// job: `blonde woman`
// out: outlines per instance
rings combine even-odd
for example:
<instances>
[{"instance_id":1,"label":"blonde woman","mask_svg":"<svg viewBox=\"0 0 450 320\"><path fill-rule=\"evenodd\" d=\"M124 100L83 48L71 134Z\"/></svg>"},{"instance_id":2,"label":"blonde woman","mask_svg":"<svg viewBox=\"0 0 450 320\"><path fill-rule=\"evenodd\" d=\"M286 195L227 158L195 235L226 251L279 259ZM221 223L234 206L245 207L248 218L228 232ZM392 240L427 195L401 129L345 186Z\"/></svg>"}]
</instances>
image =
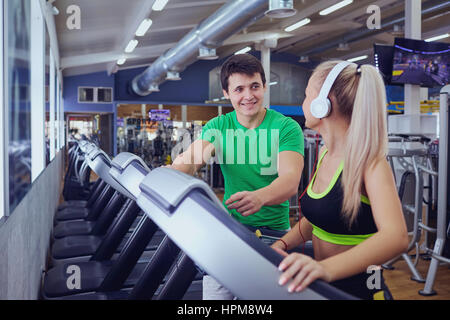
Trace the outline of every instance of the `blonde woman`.
<instances>
[{"instance_id":1,"label":"blonde woman","mask_svg":"<svg viewBox=\"0 0 450 320\"><path fill-rule=\"evenodd\" d=\"M321 63L314 71L309 81L303 106L307 126L321 134L324 144L319 153L316 171L300 203L303 217L281 240L274 243L272 247L285 256L279 267L282 272L279 281L279 285L286 285L289 292L300 291L317 279L322 279L341 289L362 299L391 298L380 271L378 281L368 278L377 272L368 272L368 268L377 266L404 252L408 243L407 231L392 172L386 159L387 147L386 107L385 86L377 70L372 66L336 61ZM313 242L314 258L297 253L289 254L285 252L309 240Z\"/></svg>"}]
</instances>

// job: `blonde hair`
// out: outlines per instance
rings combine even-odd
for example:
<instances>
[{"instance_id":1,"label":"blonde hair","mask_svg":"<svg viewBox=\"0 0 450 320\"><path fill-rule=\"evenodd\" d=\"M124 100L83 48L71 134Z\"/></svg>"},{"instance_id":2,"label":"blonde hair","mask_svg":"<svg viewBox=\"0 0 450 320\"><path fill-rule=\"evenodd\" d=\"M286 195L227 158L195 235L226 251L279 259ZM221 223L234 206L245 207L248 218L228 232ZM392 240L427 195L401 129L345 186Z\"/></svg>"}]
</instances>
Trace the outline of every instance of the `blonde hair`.
<instances>
[{"instance_id":1,"label":"blonde hair","mask_svg":"<svg viewBox=\"0 0 450 320\"><path fill-rule=\"evenodd\" d=\"M370 65L360 65L360 74L357 70L358 66L353 63L345 68L340 74L331 88L329 96L333 96L338 106L332 106L332 112L336 112L348 119L350 123L347 133L345 147L344 166L342 174L342 185L344 194L342 212L350 227L356 218L361 204L361 194L364 181L365 170L386 156L387 152L386 95L384 83L377 69ZM313 73L323 83L326 77L333 67L341 61L330 61L319 64Z\"/></svg>"}]
</instances>

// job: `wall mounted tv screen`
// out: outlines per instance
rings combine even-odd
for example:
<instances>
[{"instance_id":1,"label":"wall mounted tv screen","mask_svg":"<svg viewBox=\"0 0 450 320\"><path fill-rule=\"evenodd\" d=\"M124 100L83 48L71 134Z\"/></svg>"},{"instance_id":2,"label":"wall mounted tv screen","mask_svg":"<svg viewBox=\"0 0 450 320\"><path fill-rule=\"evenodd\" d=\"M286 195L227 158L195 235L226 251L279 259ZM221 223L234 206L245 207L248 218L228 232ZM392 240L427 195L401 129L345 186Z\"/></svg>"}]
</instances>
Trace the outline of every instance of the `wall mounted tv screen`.
<instances>
[{"instance_id":1,"label":"wall mounted tv screen","mask_svg":"<svg viewBox=\"0 0 450 320\"><path fill-rule=\"evenodd\" d=\"M376 67L379 71L383 78L386 86L391 84L391 82L393 65L394 47L392 46L381 44L374 44L374 63Z\"/></svg>"},{"instance_id":2,"label":"wall mounted tv screen","mask_svg":"<svg viewBox=\"0 0 450 320\"><path fill-rule=\"evenodd\" d=\"M164 121L169 119L170 117L170 110L166 109L151 109L149 113L150 120L153 121Z\"/></svg>"},{"instance_id":3,"label":"wall mounted tv screen","mask_svg":"<svg viewBox=\"0 0 450 320\"><path fill-rule=\"evenodd\" d=\"M393 67L391 80L392 84L410 84L419 85L425 87L437 87L443 86L449 83L450 45L445 43L431 42L401 38L396 38L394 48Z\"/></svg>"}]
</instances>

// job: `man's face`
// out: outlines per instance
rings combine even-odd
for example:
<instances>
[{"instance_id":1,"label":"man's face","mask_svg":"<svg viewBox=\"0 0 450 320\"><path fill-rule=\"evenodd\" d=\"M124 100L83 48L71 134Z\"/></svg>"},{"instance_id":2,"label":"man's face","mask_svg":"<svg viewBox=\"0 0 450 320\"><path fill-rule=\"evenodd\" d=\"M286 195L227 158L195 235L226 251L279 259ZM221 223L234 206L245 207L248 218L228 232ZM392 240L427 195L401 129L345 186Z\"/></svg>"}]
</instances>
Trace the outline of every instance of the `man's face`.
<instances>
[{"instance_id":1,"label":"man's face","mask_svg":"<svg viewBox=\"0 0 450 320\"><path fill-rule=\"evenodd\" d=\"M260 73L256 73L251 76L245 74L235 73L228 78L228 93L223 89L224 96L230 100L237 113L246 116L254 116L264 109L263 104L264 95L266 88L263 84Z\"/></svg>"}]
</instances>

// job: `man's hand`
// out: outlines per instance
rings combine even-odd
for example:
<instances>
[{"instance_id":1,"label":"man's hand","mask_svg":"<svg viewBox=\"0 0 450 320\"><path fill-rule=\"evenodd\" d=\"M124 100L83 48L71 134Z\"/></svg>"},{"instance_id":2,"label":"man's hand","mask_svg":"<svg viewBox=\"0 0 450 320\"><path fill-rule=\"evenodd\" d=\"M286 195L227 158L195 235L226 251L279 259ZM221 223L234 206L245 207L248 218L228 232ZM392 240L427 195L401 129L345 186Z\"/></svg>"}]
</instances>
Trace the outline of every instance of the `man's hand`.
<instances>
[{"instance_id":1,"label":"man's hand","mask_svg":"<svg viewBox=\"0 0 450 320\"><path fill-rule=\"evenodd\" d=\"M251 191L241 191L243 192L238 192L232 195L225 203L228 209L234 209L243 216L248 216L255 213L259 211L264 204L264 202L259 195L257 191L249 192Z\"/></svg>"}]
</instances>

